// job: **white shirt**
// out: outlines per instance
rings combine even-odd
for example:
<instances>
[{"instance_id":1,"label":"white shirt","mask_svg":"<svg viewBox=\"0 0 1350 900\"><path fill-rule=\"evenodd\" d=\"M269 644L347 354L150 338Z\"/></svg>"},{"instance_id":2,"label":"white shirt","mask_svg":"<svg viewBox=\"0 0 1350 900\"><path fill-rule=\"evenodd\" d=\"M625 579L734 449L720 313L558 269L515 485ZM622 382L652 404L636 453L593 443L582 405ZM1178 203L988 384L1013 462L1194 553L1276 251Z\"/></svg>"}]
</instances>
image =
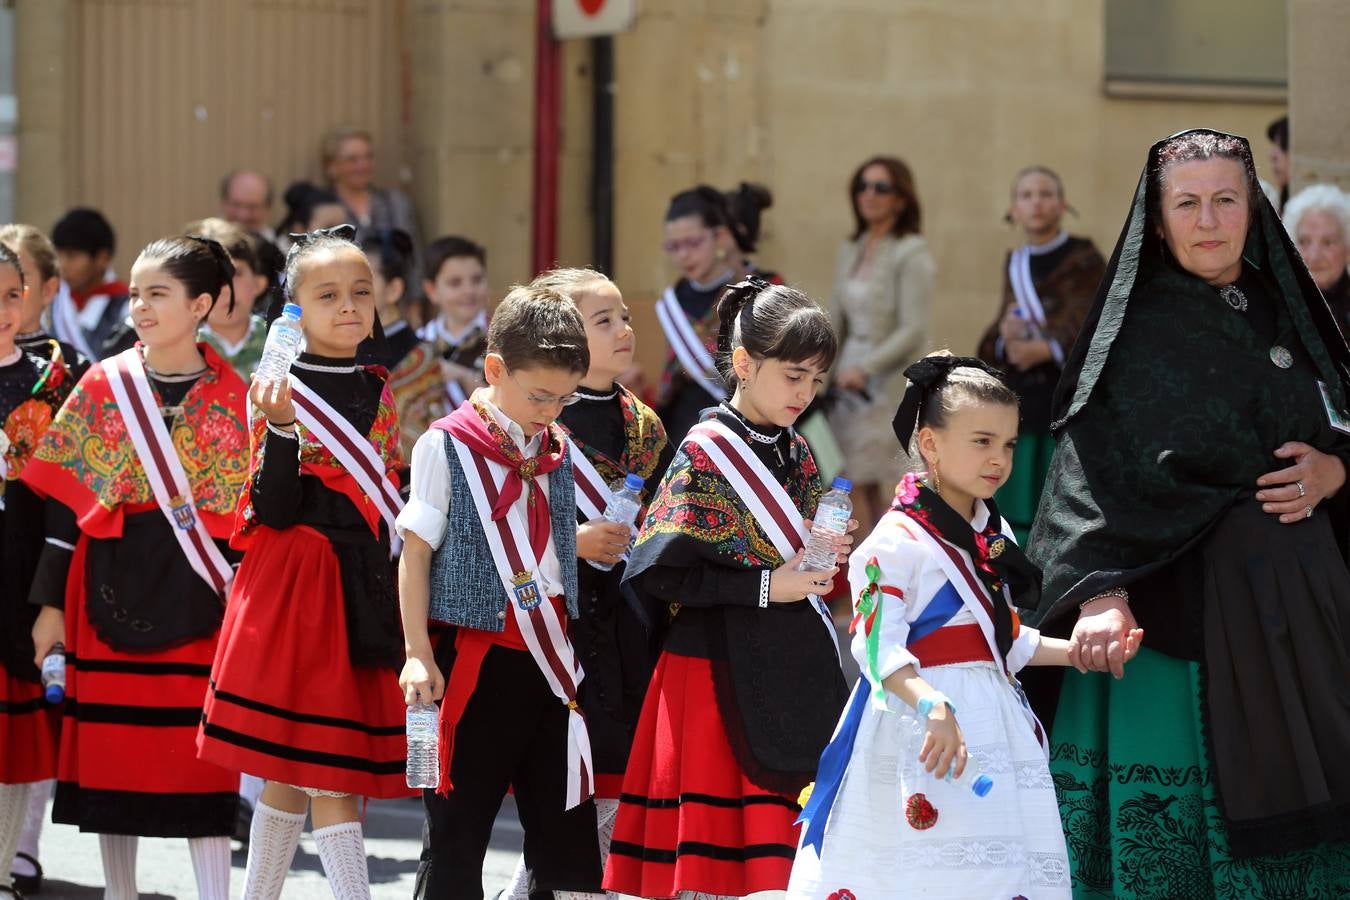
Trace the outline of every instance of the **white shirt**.
<instances>
[{"instance_id":1,"label":"white shirt","mask_svg":"<svg viewBox=\"0 0 1350 900\"><path fill-rule=\"evenodd\" d=\"M451 499L451 474L446 452L446 433L432 427L418 439L412 452L410 498L396 520L396 532L403 538L411 531L435 549L439 548L447 530ZM548 596L559 596L565 593L560 563L551 531L546 548L539 562L539 573L543 580L542 588ZM526 457L537 454L542 438L542 432L527 441L521 427L479 393L480 399ZM528 521L527 491L523 490L512 507L521 515L522 521ZM545 497L549 497L549 476L541 475L534 480ZM575 513L571 512L571 521L575 523Z\"/></svg>"},{"instance_id":2,"label":"white shirt","mask_svg":"<svg viewBox=\"0 0 1350 900\"><path fill-rule=\"evenodd\" d=\"M488 320L486 311L480 311L479 315L459 334L450 333L442 318L438 317L420 328L417 333L421 340L434 342L439 340L451 346L458 346L477 329L486 333L488 326Z\"/></svg>"}]
</instances>

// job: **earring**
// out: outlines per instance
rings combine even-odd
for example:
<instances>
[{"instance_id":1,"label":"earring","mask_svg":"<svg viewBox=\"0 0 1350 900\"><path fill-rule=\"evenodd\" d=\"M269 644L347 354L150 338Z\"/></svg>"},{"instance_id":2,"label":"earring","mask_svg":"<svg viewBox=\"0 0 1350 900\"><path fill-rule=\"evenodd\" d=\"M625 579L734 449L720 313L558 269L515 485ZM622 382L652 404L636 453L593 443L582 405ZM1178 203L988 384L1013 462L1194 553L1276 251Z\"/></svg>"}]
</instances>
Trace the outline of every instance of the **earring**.
<instances>
[{"instance_id":1,"label":"earring","mask_svg":"<svg viewBox=\"0 0 1350 900\"><path fill-rule=\"evenodd\" d=\"M719 248L716 253L716 258L718 262L724 262L728 258L728 254L725 249Z\"/></svg>"},{"instance_id":2,"label":"earring","mask_svg":"<svg viewBox=\"0 0 1350 900\"><path fill-rule=\"evenodd\" d=\"M940 495L941 491L941 480L936 461L930 466L929 479L934 492Z\"/></svg>"}]
</instances>

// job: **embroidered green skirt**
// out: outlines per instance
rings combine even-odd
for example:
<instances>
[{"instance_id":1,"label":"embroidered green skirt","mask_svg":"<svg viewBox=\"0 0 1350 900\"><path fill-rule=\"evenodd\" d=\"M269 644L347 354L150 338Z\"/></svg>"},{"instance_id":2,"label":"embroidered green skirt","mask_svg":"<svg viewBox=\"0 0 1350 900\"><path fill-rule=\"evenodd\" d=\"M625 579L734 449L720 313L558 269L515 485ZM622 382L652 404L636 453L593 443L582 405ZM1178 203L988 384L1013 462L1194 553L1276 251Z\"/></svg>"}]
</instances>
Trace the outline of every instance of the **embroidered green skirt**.
<instances>
[{"instance_id":1,"label":"embroidered green skirt","mask_svg":"<svg viewBox=\"0 0 1350 900\"><path fill-rule=\"evenodd\" d=\"M1026 546L1029 532L1036 513L1053 454L1055 443L1053 436L1047 432L1023 432L1019 436L1014 456L1013 469L1008 481L994 496L1000 511L1012 526L1019 545Z\"/></svg>"},{"instance_id":2,"label":"embroidered green skirt","mask_svg":"<svg viewBox=\"0 0 1350 900\"><path fill-rule=\"evenodd\" d=\"M1243 859L1232 859L1205 754L1199 704L1199 665L1144 649L1127 667L1125 679L1118 681L1108 675L1067 672L1055 721L1050 768L1057 788L1073 876L1074 896L1080 900L1104 898L1214 900L1313 900L1350 897L1350 844L1337 843L1281 855Z\"/></svg>"}]
</instances>

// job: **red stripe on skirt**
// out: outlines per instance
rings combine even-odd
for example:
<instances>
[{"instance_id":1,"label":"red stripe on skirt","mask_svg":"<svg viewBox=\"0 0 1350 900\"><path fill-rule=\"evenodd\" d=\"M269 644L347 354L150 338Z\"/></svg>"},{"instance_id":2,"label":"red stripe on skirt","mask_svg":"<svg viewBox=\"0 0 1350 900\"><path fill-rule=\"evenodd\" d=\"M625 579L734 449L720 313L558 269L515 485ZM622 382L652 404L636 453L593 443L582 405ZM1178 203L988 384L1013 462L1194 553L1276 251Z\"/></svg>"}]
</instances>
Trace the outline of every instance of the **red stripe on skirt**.
<instances>
[{"instance_id":1,"label":"red stripe on skirt","mask_svg":"<svg viewBox=\"0 0 1350 900\"><path fill-rule=\"evenodd\" d=\"M663 652L652 676L630 756L604 881L604 889L640 897L669 897L688 890L735 897L759 891L786 889L798 838L796 798L763 790L748 780L734 757L714 695L710 661Z\"/></svg>"},{"instance_id":2,"label":"red stripe on skirt","mask_svg":"<svg viewBox=\"0 0 1350 900\"><path fill-rule=\"evenodd\" d=\"M406 788L405 706L394 670L352 665L350 661L339 564L329 541L314 529L298 526L281 531L260 527L233 583L212 672L213 688L206 699L203 726L196 743L202 758L230 768L291 785L383 798L405 797L416 793Z\"/></svg>"},{"instance_id":3,"label":"red stripe on skirt","mask_svg":"<svg viewBox=\"0 0 1350 900\"><path fill-rule=\"evenodd\" d=\"M23 784L56 778L61 706L45 703L41 684L16 678L0 663L0 749L0 784Z\"/></svg>"}]
</instances>

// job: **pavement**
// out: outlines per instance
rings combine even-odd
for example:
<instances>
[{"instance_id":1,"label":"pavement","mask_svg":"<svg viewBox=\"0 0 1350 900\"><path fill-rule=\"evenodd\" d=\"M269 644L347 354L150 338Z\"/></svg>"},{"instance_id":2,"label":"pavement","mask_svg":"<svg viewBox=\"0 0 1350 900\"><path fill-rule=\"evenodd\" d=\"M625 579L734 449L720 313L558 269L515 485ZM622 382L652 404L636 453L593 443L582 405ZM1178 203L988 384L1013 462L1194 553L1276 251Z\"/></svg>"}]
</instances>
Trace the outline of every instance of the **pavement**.
<instances>
[{"instance_id":1,"label":"pavement","mask_svg":"<svg viewBox=\"0 0 1350 900\"><path fill-rule=\"evenodd\" d=\"M406 900L411 897L420 850L423 808L419 799L371 802L366 812L365 831L373 900ZM33 897L43 900L100 900L103 880L97 834L83 834L71 826L51 824L49 820L42 835L41 860L47 873L43 891ZM142 900L191 900L198 895L185 839L141 839L139 845L138 886ZM484 894L491 899L510 882L524 840L511 797L507 798L498 817L484 869ZM312 837L307 830L300 844L283 893L283 900L330 900L331 896ZM231 897L242 896L246 850L234 843Z\"/></svg>"}]
</instances>

